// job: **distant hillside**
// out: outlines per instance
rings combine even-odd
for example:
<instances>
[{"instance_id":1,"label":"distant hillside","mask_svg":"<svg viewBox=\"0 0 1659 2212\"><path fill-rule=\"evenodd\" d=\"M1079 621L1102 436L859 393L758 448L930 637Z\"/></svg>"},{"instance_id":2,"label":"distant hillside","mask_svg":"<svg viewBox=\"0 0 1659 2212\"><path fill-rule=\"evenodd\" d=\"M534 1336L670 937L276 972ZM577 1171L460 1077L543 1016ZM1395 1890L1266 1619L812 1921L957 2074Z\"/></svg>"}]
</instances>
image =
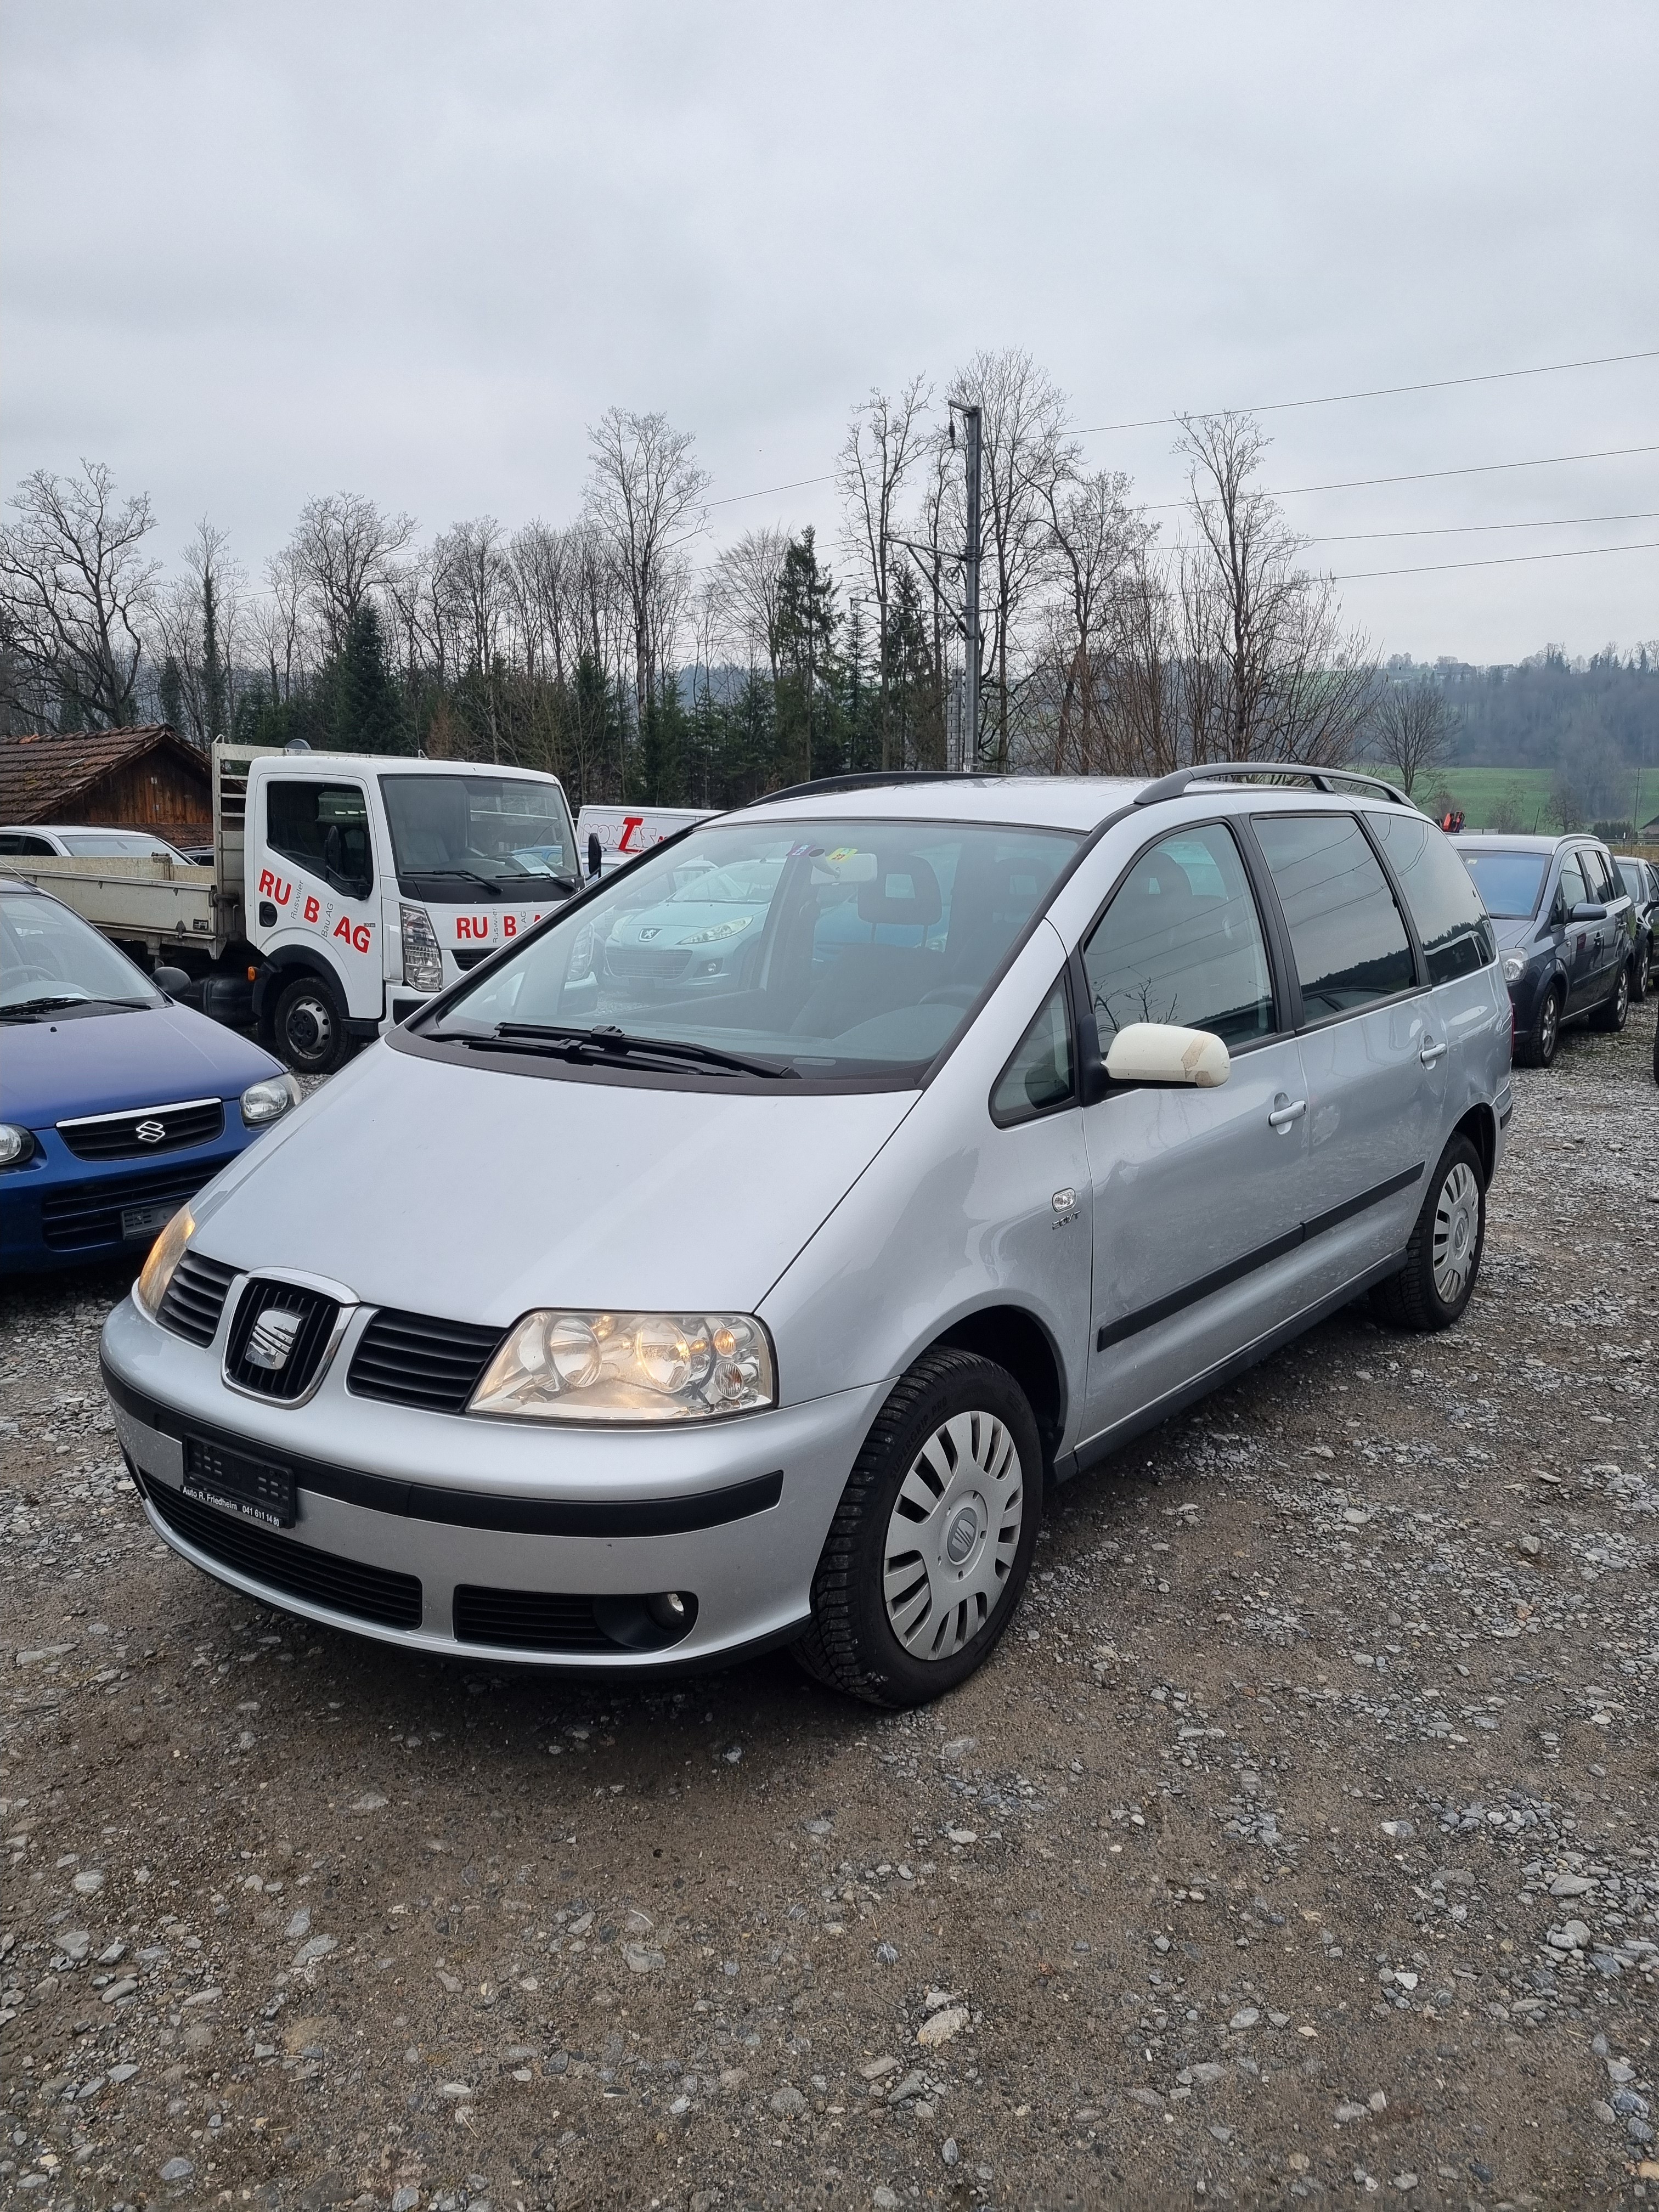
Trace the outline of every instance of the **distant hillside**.
<instances>
[{"instance_id":1,"label":"distant hillside","mask_svg":"<svg viewBox=\"0 0 1659 2212\"><path fill-rule=\"evenodd\" d=\"M1390 660L1387 672L1396 680L1426 675L1443 688L1452 715L1453 736L1447 770L1458 765L1553 772L1568 768L1595 815L1622 815L1628 808L1633 770L1659 770L1659 647L1649 645L1623 658L1612 651L1571 661L1557 647L1549 647L1515 666L1478 667L1444 658L1433 664L1414 664L1407 655Z\"/></svg>"}]
</instances>

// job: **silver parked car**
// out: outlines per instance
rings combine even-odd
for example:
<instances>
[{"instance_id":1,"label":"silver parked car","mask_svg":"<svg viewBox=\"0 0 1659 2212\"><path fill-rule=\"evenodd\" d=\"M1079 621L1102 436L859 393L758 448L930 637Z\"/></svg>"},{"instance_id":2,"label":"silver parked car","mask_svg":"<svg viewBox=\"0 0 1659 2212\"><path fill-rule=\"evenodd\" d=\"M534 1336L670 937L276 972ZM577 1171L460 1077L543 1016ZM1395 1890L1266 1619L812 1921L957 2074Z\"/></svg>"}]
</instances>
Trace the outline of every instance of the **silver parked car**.
<instances>
[{"instance_id":1,"label":"silver parked car","mask_svg":"<svg viewBox=\"0 0 1659 2212\"><path fill-rule=\"evenodd\" d=\"M157 1533L202 1569L270 1604L422 1650L574 1668L708 1664L784 1643L823 1681L887 1705L925 1701L976 1668L1008 1625L1030 1562L1047 1484L1070 1478L1358 1295L1375 1289L1405 1327L1443 1328L1463 1314L1480 1264L1486 1200L1510 1120L1510 1009L1488 920L1450 844L1394 793L1361 778L1200 771L1152 782L903 777L808 787L696 826L576 900L362 1055L176 1218L105 1330L102 1359L125 1448ZM744 878L743 951L711 995L692 957L639 978L605 959L626 916L659 909L698 867Z\"/></svg>"}]
</instances>

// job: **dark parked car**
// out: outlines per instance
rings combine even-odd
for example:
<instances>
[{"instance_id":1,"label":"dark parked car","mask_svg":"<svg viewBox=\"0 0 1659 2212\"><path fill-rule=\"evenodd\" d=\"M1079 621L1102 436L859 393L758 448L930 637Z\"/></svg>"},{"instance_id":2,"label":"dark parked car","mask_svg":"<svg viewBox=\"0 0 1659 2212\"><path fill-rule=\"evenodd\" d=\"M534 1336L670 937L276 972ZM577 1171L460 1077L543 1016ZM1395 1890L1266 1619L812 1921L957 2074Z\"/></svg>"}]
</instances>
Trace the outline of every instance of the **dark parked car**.
<instances>
[{"instance_id":1,"label":"dark parked car","mask_svg":"<svg viewBox=\"0 0 1659 2212\"><path fill-rule=\"evenodd\" d=\"M1541 1067L1553 1062L1562 1024L1584 1019L1602 1030L1623 1030L1633 991L1635 908L1604 844L1583 834L1552 837L1485 834L1459 836L1455 842L1495 926L1512 1012L1515 1059Z\"/></svg>"},{"instance_id":2,"label":"dark parked car","mask_svg":"<svg viewBox=\"0 0 1659 2212\"><path fill-rule=\"evenodd\" d=\"M1638 856L1613 856L1620 878L1632 898L1635 917L1635 943L1632 969L1632 996L1639 1001L1645 998L1648 989L1659 981L1659 868Z\"/></svg>"}]
</instances>

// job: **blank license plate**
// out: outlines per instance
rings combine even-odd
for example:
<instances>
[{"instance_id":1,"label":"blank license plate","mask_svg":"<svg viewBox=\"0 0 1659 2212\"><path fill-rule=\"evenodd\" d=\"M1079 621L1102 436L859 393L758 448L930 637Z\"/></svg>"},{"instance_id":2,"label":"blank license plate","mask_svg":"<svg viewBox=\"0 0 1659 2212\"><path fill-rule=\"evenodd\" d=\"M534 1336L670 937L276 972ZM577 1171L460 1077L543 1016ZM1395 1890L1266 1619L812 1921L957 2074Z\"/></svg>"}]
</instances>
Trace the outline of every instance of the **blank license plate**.
<instances>
[{"instance_id":1,"label":"blank license plate","mask_svg":"<svg viewBox=\"0 0 1659 2212\"><path fill-rule=\"evenodd\" d=\"M120 1217L123 1239L152 1238L162 1230L177 1209L173 1204L162 1204L123 1209Z\"/></svg>"},{"instance_id":2,"label":"blank license plate","mask_svg":"<svg viewBox=\"0 0 1659 2212\"><path fill-rule=\"evenodd\" d=\"M297 1516L296 1488L293 1470L210 1445L191 1437L185 1442L183 1488L188 1497L272 1528L293 1527Z\"/></svg>"}]
</instances>

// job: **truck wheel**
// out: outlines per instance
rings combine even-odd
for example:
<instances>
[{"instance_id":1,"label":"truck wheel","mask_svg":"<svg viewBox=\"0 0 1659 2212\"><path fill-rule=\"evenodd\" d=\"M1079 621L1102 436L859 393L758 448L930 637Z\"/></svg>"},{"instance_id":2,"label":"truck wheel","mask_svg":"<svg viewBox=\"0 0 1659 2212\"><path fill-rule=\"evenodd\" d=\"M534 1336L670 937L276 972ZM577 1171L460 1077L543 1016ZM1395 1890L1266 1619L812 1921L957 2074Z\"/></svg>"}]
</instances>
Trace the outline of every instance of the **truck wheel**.
<instances>
[{"instance_id":1,"label":"truck wheel","mask_svg":"<svg viewBox=\"0 0 1659 2212\"><path fill-rule=\"evenodd\" d=\"M1387 1318L1399 1327L1425 1334L1450 1328L1462 1316L1474 1291L1484 1246L1486 1197L1480 1158L1467 1136L1454 1135L1435 1169L1407 1248L1405 1267L1378 1287L1377 1301Z\"/></svg>"},{"instance_id":2,"label":"truck wheel","mask_svg":"<svg viewBox=\"0 0 1659 2212\"><path fill-rule=\"evenodd\" d=\"M344 1011L331 987L317 976L307 973L288 985L278 999L275 1018L276 1048L292 1070L303 1076L331 1073L343 1059L348 1041Z\"/></svg>"},{"instance_id":3,"label":"truck wheel","mask_svg":"<svg viewBox=\"0 0 1659 2212\"><path fill-rule=\"evenodd\" d=\"M1624 1030L1627 1022L1632 994L1632 963L1627 960L1620 968L1615 988L1612 995L1591 1018L1591 1026L1601 1031L1616 1033Z\"/></svg>"},{"instance_id":4,"label":"truck wheel","mask_svg":"<svg viewBox=\"0 0 1659 2212\"><path fill-rule=\"evenodd\" d=\"M1043 1474L1041 1443L1029 1402L1010 1374L988 1359L955 1349L926 1353L893 1388L854 1465L823 1550L812 1585L812 1625L795 1650L805 1669L823 1683L875 1705L897 1708L921 1705L956 1686L982 1664L1007 1626L1029 1571L1041 1514Z\"/></svg>"}]
</instances>

